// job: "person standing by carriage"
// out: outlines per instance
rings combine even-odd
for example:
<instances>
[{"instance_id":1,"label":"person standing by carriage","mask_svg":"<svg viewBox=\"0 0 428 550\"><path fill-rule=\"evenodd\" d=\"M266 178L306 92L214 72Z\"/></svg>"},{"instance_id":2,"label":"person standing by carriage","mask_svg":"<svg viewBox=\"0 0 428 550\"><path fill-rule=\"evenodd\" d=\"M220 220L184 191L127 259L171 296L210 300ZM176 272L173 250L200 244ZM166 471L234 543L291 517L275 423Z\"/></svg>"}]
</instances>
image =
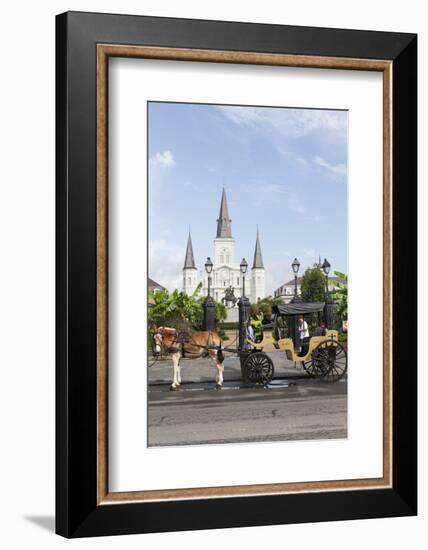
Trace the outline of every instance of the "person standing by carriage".
<instances>
[{"instance_id":1,"label":"person standing by carriage","mask_svg":"<svg viewBox=\"0 0 428 550\"><path fill-rule=\"evenodd\" d=\"M298 328L300 339L300 340L304 340L302 339L305 338L309 337L309 333L308 326L307 322L305 320L303 315L299 315L298 318Z\"/></svg>"},{"instance_id":2,"label":"person standing by carriage","mask_svg":"<svg viewBox=\"0 0 428 550\"><path fill-rule=\"evenodd\" d=\"M303 315L299 315L297 321L297 332L299 339L300 347L307 343L309 338L309 331L307 322L305 320Z\"/></svg>"}]
</instances>

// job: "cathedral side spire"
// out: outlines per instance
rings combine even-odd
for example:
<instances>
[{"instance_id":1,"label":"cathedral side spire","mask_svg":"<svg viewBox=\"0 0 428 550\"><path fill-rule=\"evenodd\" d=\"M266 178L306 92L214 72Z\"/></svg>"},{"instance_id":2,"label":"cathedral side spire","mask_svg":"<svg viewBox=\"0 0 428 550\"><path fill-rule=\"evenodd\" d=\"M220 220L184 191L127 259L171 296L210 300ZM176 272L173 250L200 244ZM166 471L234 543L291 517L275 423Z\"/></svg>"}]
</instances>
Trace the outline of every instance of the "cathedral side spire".
<instances>
[{"instance_id":1,"label":"cathedral side spire","mask_svg":"<svg viewBox=\"0 0 428 550\"><path fill-rule=\"evenodd\" d=\"M231 225L231 220L229 216L228 206L227 202L226 193L224 187L223 187L219 217L217 220L217 231L216 238L232 238Z\"/></svg>"},{"instance_id":2,"label":"cathedral side spire","mask_svg":"<svg viewBox=\"0 0 428 550\"><path fill-rule=\"evenodd\" d=\"M253 264L252 268L264 268L261 250L261 246L260 244L258 226L257 229L257 233L255 249L254 255Z\"/></svg>"},{"instance_id":3,"label":"cathedral side spire","mask_svg":"<svg viewBox=\"0 0 428 550\"><path fill-rule=\"evenodd\" d=\"M185 259L183 269L192 268L192 269L196 269L193 250L191 235L189 230L188 240L187 243Z\"/></svg>"}]
</instances>

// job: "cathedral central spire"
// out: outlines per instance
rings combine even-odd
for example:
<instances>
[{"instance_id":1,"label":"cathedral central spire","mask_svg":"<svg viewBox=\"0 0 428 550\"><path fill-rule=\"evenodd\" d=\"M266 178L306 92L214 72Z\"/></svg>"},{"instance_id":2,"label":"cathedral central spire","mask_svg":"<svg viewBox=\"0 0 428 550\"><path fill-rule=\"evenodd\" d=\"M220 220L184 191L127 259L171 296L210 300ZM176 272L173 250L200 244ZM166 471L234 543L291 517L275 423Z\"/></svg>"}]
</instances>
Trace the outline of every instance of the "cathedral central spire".
<instances>
[{"instance_id":1,"label":"cathedral central spire","mask_svg":"<svg viewBox=\"0 0 428 550\"><path fill-rule=\"evenodd\" d=\"M235 262L235 241L232 235L231 222L225 189L223 186L219 215L217 221L217 233L213 243L215 252L207 255L212 258L210 276L202 272L198 272L195 261L191 236L189 228L186 251L182 273L182 284L183 292L187 295L193 295L201 287L201 296L210 296L214 301L219 303L231 296L231 288L235 297L239 298L243 292L243 279L239 264ZM266 296L265 281L265 270L263 262L261 244L258 226L252 267L245 280L245 289L251 303L255 304ZM227 318L231 322L236 322L238 318L237 308L230 307Z\"/></svg>"},{"instance_id":2,"label":"cathedral central spire","mask_svg":"<svg viewBox=\"0 0 428 550\"><path fill-rule=\"evenodd\" d=\"M216 238L232 238L231 225L231 220L229 216L228 207L225 189L223 187L219 217L217 220L217 231Z\"/></svg>"}]
</instances>

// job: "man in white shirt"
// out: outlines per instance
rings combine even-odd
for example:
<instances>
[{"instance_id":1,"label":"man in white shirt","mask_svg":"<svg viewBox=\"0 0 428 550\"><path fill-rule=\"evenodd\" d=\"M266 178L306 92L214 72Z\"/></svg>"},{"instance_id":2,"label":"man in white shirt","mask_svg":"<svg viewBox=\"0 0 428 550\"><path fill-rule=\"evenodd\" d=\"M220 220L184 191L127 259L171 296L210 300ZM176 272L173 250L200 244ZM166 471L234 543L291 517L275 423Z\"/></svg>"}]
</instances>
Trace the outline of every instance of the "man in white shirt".
<instances>
[{"instance_id":1,"label":"man in white shirt","mask_svg":"<svg viewBox=\"0 0 428 550\"><path fill-rule=\"evenodd\" d=\"M303 341L303 339L309 337L309 333L308 326L307 322L304 320L304 316L300 315L298 318L297 330L298 330L300 338L300 341Z\"/></svg>"}]
</instances>

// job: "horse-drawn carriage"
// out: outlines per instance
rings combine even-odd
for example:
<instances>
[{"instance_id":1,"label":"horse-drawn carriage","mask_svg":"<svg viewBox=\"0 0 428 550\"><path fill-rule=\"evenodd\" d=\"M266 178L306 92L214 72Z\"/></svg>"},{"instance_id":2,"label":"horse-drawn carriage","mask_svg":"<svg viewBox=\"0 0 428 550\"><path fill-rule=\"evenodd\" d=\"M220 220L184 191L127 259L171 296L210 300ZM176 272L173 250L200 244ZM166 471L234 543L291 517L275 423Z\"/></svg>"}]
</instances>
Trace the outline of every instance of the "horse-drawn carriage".
<instances>
[{"instance_id":1,"label":"horse-drawn carriage","mask_svg":"<svg viewBox=\"0 0 428 550\"><path fill-rule=\"evenodd\" d=\"M238 351L240 357L242 374L245 380L254 384L266 385L271 381L274 375L274 364L269 353L283 352L289 360L301 365L308 376L317 378L324 382L336 382L345 375L347 368L347 356L345 348L338 342L338 331L320 327L316 328L312 336L306 338L301 342L296 341L295 333L290 335L290 326L294 327L298 316L305 316L322 313L324 306L324 302L308 303L298 302L287 304L279 304L274 306L272 320L268 325L262 325L259 334L254 338L247 338L244 348Z\"/></svg>"},{"instance_id":2,"label":"horse-drawn carriage","mask_svg":"<svg viewBox=\"0 0 428 550\"><path fill-rule=\"evenodd\" d=\"M163 351L172 356L174 371L174 377L171 389L178 389L181 383L180 366L180 358L212 357L217 367L216 386L219 390L223 385L224 352L236 353L240 359L242 376L247 383L265 386L270 383L274 375L274 363L270 354L279 353L285 354L287 359L302 367L308 376L316 378L324 382L336 382L344 376L347 370L347 355L344 346L338 341L338 331L319 326L313 331L313 335L298 342L294 328L298 316L311 317L315 314L320 315L325 307L323 302L310 303L298 302L274 305L271 323L261 326L259 333L255 336L246 331L250 322L246 321L239 328L239 332L245 331L247 337L235 348L225 346L218 331L186 331L164 326L157 327L153 333L155 356Z\"/></svg>"}]
</instances>

